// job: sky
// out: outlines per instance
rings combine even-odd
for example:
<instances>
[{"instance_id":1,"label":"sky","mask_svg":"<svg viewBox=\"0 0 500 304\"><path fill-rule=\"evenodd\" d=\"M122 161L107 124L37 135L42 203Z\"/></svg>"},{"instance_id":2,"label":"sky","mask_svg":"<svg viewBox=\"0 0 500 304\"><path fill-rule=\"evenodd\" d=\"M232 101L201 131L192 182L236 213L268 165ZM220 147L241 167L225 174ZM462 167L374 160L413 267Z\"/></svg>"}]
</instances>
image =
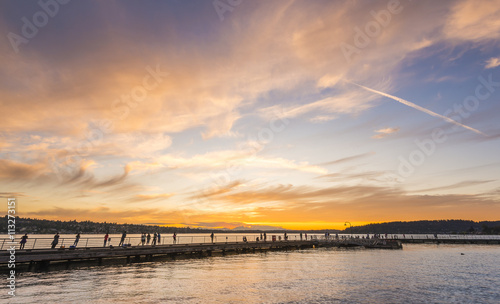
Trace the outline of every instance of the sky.
<instances>
[{"instance_id":1,"label":"sky","mask_svg":"<svg viewBox=\"0 0 500 304\"><path fill-rule=\"evenodd\" d=\"M347 221L356 226L375 222L450 219L499 220L500 202L500 1L265 1L261 0L153 1L91 1L43 0L0 2L0 195L2 212L7 212L7 199L15 197L17 216L58 220L84 220L208 228L232 228L343 229Z\"/></svg>"}]
</instances>

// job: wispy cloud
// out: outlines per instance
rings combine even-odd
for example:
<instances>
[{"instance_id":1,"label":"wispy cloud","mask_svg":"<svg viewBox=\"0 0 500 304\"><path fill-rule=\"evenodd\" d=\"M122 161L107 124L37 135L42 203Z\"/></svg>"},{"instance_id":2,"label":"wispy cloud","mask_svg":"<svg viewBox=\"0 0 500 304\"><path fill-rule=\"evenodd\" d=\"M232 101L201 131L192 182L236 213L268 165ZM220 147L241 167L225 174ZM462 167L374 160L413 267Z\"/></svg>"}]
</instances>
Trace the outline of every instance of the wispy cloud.
<instances>
[{"instance_id":1,"label":"wispy cloud","mask_svg":"<svg viewBox=\"0 0 500 304\"><path fill-rule=\"evenodd\" d=\"M493 57L489 59L488 59L487 63L486 61L485 69L489 69L494 68L500 66L500 58L498 57Z\"/></svg>"},{"instance_id":2,"label":"wispy cloud","mask_svg":"<svg viewBox=\"0 0 500 304\"><path fill-rule=\"evenodd\" d=\"M375 130L376 133L379 133L374 135L371 137L375 139L380 139L386 137L391 134L396 133L401 129L398 127L394 127L392 128L387 128Z\"/></svg>"},{"instance_id":3,"label":"wispy cloud","mask_svg":"<svg viewBox=\"0 0 500 304\"><path fill-rule=\"evenodd\" d=\"M191 198L197 199L202 198L208 198L221 195L227 193L228 193L233 189L239 187L243 182L239 180L237 180L225 185L219 186L214 186L213 188L202 191L196 191L196 192L192 194Z\"/></svg>"},{"instance_id":4,"label":"wispy cloud","mask_svg":"<svg viewBox=\"0 0 500 304\"><path fill-rule=\"evenodd\" d=\"M483 41L491 41L500 37L500 8L498 0L487 0L478 2L473 0L465 0L455 2L447 19L446 19L443 31L447 38L451 39L468 40L480 42Z\"/></svg>"},{"instance_id":5,"label":"wispy cloud","mask_svg":"<svg viewBox=\"0 0 500 304\"><path fill-rule=\"evenodd\" d=\"M20 197L24 197L27 196L23 193L19 192L0 192L0 198L9 198Z\"/></svg>"},{"instance_id":6,"label":"wispy cloud","mask_svg":"<svg viewBox=\"0 0 500 304\"><path fill-rule=\"evenodd\" d=\"M167 154L156 158L156 162L151 163L135 162L131 164L133 168L148 170L154 168L169 168L173 169L194 168L198 168L204 170L209 170L224 169L229 166L234 167L246 167L269 168L294 170L319 174L325 174L327 170L318 166L312 165L307 162L299 162L281 157L263 156L257 155L261 148L254 149L249 146L240 150L219 150L215 152L208 152L204 154L197 154L191 157L184 157L180 155Z\"/></svg>"},{"instance_id":7,"label":"wispy cloud","mask_svg":"<svg viewBox=\"0 0 500 304\"><path fill-rule=\"evenodd\" d=\"M130 199L131 202L143 202L148 201L163 200L168 199L176 194L172 193L159 193L157 194L138 194L131 198Z\"/></svg>"},{"instance_id":8,"label":"wispy cloud","mask_svg":"<svg viewBox=\"0 0 500 304\"><path fill-rule=\"evenodd\" d=\"M11 180L22 180L26 181L29 180L33 180L48 172L47 169L48 169L46 165L40 162L32 164L20 162L12 160L0 159L0 179Z\"/></svg>"},{"instance_id":9,"label":"wispy cloud","mask_svg":"<svg viewBox=\"0 0 500 304\"><path fill-rule=\"evenodd\" d=\"M484 184L496 181L494 180L471 180L469 181L464 181L456 183L449 185L430 188L418 190L413 192L418 192L420 193L425 192L429 192L445 190L450 190L454 189L467 187Z\"/></svg>"},{"instance_id":10,"label":"wispy cloud","mask_svg":"<svg viewBox=\"0 0 500 304\"><path fill-rule=\"evenodd\" d=\"M363 153L354 155L331 161L318 164L318 166L324 166L335 165L353 161L366 158L375 154L375 152L366 152L368 153Z\"/></svg>"},{"instance_id":11,"label":"wispy cloud","mask_svg":"<svg viewBox=\"0 0 500 304\"><path fill-rule=\"evenodd\" d=\"M83 189L87 189L102 188L116 186L122 184L126 179L131 169L129 165L123 166L124 173L120 174L101 180L97 179L91 171L87 170L93 165L93 162L88 163L82 163L78 171L73 173L73 175L69 175L64 182L67 185L74 185L79 187Z\"/></svg>"},{"instance_id":12,"label":"wispy cloud","mask_svg":"<svg viewBox=\"0 0 500 304\"><path fill-rule=\"evenodd\" d=\"M282 105L265 108L260 110L262 116L266 118L274 117L275 113L280 113L280 117L285 118L293 118L302 116L308 114L317 114L309 120L316 122L322 122L334 119L336 118L335 114L353 114L370 108L374 106L372 103L375 99L371 94L367 94L363 92L342 90L342 91L332 96L301 105L282 106Z\"/></svg>"},{"instance_id":13,"label":"wispy cloud","mask_svg":"<svg viewBox=\"0 0 500 304\"><path fill-rule=\"evenodd\" d=\"M393 181L395 175L390 172L380 171L367 171L363 172L358 172L352 173L340 172L324 175L317 178L326 179L330 181L337 181L335 182L341 181L345 183L348 181L351 182L359 180L365 181L373 181L385 183Z\"/></svg>"}]
</instances>

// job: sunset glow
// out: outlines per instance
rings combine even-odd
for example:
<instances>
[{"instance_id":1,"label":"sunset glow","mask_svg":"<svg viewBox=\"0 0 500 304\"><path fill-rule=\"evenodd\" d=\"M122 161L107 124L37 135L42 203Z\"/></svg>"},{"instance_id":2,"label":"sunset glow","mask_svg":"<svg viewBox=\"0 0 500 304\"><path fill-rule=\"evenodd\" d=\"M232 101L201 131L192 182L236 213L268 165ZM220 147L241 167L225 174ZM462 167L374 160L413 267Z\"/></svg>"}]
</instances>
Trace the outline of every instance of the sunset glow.
<instances>
[{"instance_id":1,"label":"sunset glow","mask_svg":"<svg viewBox=\"0 0 500 304\"><path fill-rule=\"evenodd\" d=\"M343 229L347 220L354 226L375 222L444 219L497 220L500 213L500 1L244 1L217 6L217 1L57 1L50 7L43 7L35 1L1 1L0 88L0 198L17 197L17 216L58 220L84 220L208 228L232 228Z\"/></svg>"}]
</instances>

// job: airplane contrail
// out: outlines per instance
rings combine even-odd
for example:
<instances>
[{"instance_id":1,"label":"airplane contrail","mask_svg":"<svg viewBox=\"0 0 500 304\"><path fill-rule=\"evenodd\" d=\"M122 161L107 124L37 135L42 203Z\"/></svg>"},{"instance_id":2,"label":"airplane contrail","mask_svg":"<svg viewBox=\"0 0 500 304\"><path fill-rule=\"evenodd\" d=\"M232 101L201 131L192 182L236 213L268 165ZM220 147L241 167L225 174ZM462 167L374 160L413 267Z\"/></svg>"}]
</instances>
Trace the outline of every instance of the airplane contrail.
<instances>
[{"instance_id":1,"label":"airplane contrail","mask_svg":"<svg viewBox=\"0 0 500 304\"><path fill-rule=\"evenodd\" d=\"M373 89L357 84L353 82L349 82L355 85L364 89L383 96L390 98L408 106L428 114L432 116L440 118L448 122L464 128L484 136L488 136L482 132L478 130L468 126L460 123L448 117L439 114L422 107L404 99L382 92Z\"/></svg>"}]
</instances>

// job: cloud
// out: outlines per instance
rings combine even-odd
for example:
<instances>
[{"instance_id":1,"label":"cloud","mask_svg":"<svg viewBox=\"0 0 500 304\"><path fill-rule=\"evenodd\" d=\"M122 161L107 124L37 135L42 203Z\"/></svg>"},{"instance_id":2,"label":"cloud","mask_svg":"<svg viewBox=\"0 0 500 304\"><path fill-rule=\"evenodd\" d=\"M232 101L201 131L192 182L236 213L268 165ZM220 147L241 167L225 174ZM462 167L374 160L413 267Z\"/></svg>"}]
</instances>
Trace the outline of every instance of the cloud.
<instances>
[{"instance_id":1,"label":"cloud","mask_svg":"<svg viewBox=\"0 0 500 304\"><path fill-rule=\"evenodd\" d=\"M173 223L179 223L183 221L184 217L181 211L165 211L152 208L142 208L139 210L136 208L125 208L115 209L107 207L80 208L44 207L46 208L36 211L26 211L23 215L27 217L41 217L46 219L63 220L70 220L74 219L98 221L104 221L108 222L115 221L121 223L139 223L160 222L164 222L165 219L169 219Z\"/></svg>"},{"instance_id":2,"label":"cloud","mask_svg":"<svg viewBox=\"0 0 500 304\"><path fill-rule=\"evenodd\" d=\"M116 186L121 185L126 179L131 169L129 165L123 167L124 172L121 174L106 178L102 180L98 180L94 175L89 169L96 163L92 162L83 162L80 167L77 171L69 174L66 178L63 183L67 185L75 185L83 189L87 189L102 188Z\"/></svg>"},{"instance_id":3,"label":"cloud","mask_svg":"<svg viewBox=\"0 0 500 304\"><path fill-rule=\"evenodd\" d=\"M500 210L500 198L496 192L474 195L413 195L394 187L357 185L353 186L318 187L308 186L295 186L288 184L275 185L261 184L249 184L244 187L232 187L230 191L215 193L203 202L182 206L177 206L172 210L164 210L156 208L127 208L123 206L119 208L101 207L76 208L44 207L40 210L24 212L24 216L63 220L79 219L85 220L145 223L162 223L170 225L184 225L206 227L235 227L223 223L255 223L286 227L286 223L296 222L301 223L328 223L345 221L347 219L354 221L380 221L414 219L422 218L431 219L462 218L485 219L483 208L488 208L491 216L486 218L493 220ZM251 224L237 225L244 226Z\"/></svg>"},{"instance_id":4,"label":"cloud","mask_svg":"<svg viewBox=\"0 0 500 304\"><path fill-rule=\"evenodd\" d=\"M363 182L370 181L382 182L382 183L386 184L389 182L394 182L395 178L393 173L384 171L368 171L364 172L348 173L342 172L329 174L317 177L323 179L328 179L329 181L344 182L346 185L349 181L351 183L357 180L363 180Z\"/></svg>"},{"instance_id":5,"label":"cloud","mask_svg":"<svg viewBox=\"0 0 500 304\"><path fill-rule=\"evenodd\" d=\"M169 199L171 197L175 195L174 193L159 193L157 194L138 194L131 198L130 201L133 202L139 202L152 201Z\"/></svg>"},{"instance_id":6,"label":"cloud","mask_svg":"<svg viewBox=\"0 0 500 304\"><path fill-rule=\"evenodd\" d=\"M322 123L327 122L333 120L337 118L337 116L333 115L319 115L310 119L310 122L315 123Z\"/></svg>"},{"instance_id":7,"label":"cloud","mask_svg":"<svg viewBox=\"0 0 500 304\"><path fill-rule=\"evenodd\" d=\"M469 181L464 181L456 183L449 185L430 188L414 191L417 192L429 192L445 190L449 190L466 187L484 184L487 183L493 182L496 180L471 180Z\"/></svg>"},{"instance_id":8,"label":"cloud","mask_svg":"<svg viewBox=\"0 0 500 304\"><path fill-rule=\"evenodd\" d=\"M7 43L0 44L0 107L3 114L0 136L0 176L3 190L26 193L35 211L42 204L115 205L128 213L119 213L117 209L43 209L43 216L113 218L122 221L192 223L249 223L254 217L283 219L331 221L331 214L341 218L386 216L396 209L402 217L417 209L417 216L433 214L432 202L444 210L458 202L470 210L465 200L497 206L479 196L439 197L408 196L402 190L353 185L360 181L380 180L388 177L378 171L332 173L324 183L342 181L345 187L324 189L305 185L309 176L327 176L330 172L322 166L347 164L370 155L358 154L322 164L310 163L317 156L275 149L278 143L295 139L287 136L295 130L318 130L322 125L309 126L304 124L332 122L323 126L337 125L332 120L360 114L378 105L380 98L371 91L353 89L344 80L352 80L388 93L407 81L406 62L430 59L438 50L469 49L488 44L479 52L488 51L499 37L498 2L435 2L407 1L401 14L392 15L390 23L348 62L341 51L342 43L353 44L354 30L374 21L371 11L378 12L387 7L387 2L325 2L256 2L238 7L242 11L221 24L214 14L211 2L200 3L195 9L184 10L171 3L151 2L138 8L133 4L120 5L113 2L74 2L74 9L58 16L55 26L47 26L16 55ZM250 129L276 118L276 111L284 118L293 118L298 124L284 132L278 141L261 147L237 149L235 139ZM194 177L204 181L219 173L229 175L232 182L204 194L204 209L191 208L182 213L156 212L172 208L184 199L195 200L194 189L207 187L192 182ZM23 11L20 6L0 21L0 32L19 32ZM124 208L118 202L163 202L167 203L158 210L146 209L151 215ZM189 192L172 197L165 187L190 188ZM450 80L448 74L428 78L430 82ZM241 176L227 171L234 168L247 170ZM103 122L111 123L111 127L99 135ZM58 187L55 195L42 181ZM145 98L132 97L146 90ZM173 181L166 186L158 184L163 180ZM148 15L150 11L156 11L156 19ZM485 65L497 64L493 57ZM79 147L91 146L80 154ZM59 169L67 174L58 179ZM188 177L190 183L187 187L182 178ZM479 112L467 120L479 119ZM425 213L418 208L425 204ZM392 133L378 132L380 136Z\"/></svg>"},{"instance_id":9,"label":"cloud","mask_svg":"<svg viewBox=\"0 0 500 304\"><path fill-rule=\"evenodd\" d=\"M214 185L211 189L207 189L203 191L197 191L190 197L194 199L207 198L217 196L230 192L233 189L238 187L242 185L244 183L241 181L237 180L221 186L216 186Z\"/></svg>"},{"instance_id":10,"label":"cloud","mask_svg":"<svg viewBox=\"0 0 500 304\"><path fill-rule=\"evenodd\" d=\"M494 68L500 66L500 58L498 57L492 57L486 62L485 69L489 69Z\"/></svg>"},{"instance_id":11,"label":"cloud","mask_svg":"<svg viewBox=\"0 0 500 304\"><path fill-rule=\"evenodd\" d=\"M113 134L106 138L103 139L102 143L95 145L95 151L91 151L92 154L99 154L119 156L123 156L135 158L149 158L157 156L166 149L171 146L172 140L170 136L163 134L125 133L127 134Z\"/></svg>"},{"instance_id":12,"label":"cloud","mask_svg":"<svg viewBox=\"0 0 500 304\"><path fill-rule=\"evenodd\" d=\"M500 1L496 0L488 0L479 2L472 0L464 0L456 3L451 9L451 13L447 19L443 31L448 39L454 39L478 41L491 40L500 38Z\"/></svg>"},{"instance_id":13,"label":"cloud","mask_svg":"<svg viewBox=\"0 0 500 304\"><path fill-rule=\"evenodd\" d=\"M243 222L302 222L341 221L346 218L355 219L359 221L368 221L376 219L389 220L396 220L404 218L429 218L433 219L452 218L484 218L484 213L478 207L486 207L500 211L500 201L498 195L496 197L489 194L473 195L412 195L396 187L356 185L350 186L317 187L309 186L294 186L289 184L271 185L257 185L253 184L218 193L210 197L206 203L215 209L233 210L233 214L238 213Z\"/></svg>"},{"instance_id":14,"label":"cloud","mask_svg":"<svg viewBox=\"0 0 500 304\"><path fill-rule=\"evenodd\" d=\"M47 173L47 167L43 163L39 163L31 164L14 161L15 160L0 159L0 179L11 180L17 181L18 180L22 180L26 181L29 180L33 180L39 177L43 174Z\"/></svg>"},{"instance_id":15,"label":"cloud","mask_svg":"<svg viewBox=\"0 0 500 304\"><path fill-rule=\"evenodd\" d=\"M380 139L386 137L391 134L393 133L397 133L400 129L399 127L395 127L393 128L387 128L376 130L375 131L376 133L380 133L379 134L373 135L372 138L376 139Z\"/></svg>"},{"instance_id":16,"label":"cloud","mask_svg":"<svg viewBox=\"0 0 500 304\"><path fill-rule=\"evenodd\" d=\"M148 170L154 168L167 168L176 169L197 168L205 170L212 170L234 168L243 168L250 167L284 169L294 170L318 174L325 174L327 170L318 166L312 165L307 162L298 162L281 157L261 156L256 153L261 150L261 147L251 148L253 147L247 147L239 150L220 150L213 152L208 152L204 154L197 154L190 157L184 157L180 155L166 154L156 158L156 161L152 163L134 162L130 165L135 169L143 169Z\"/></svg>"},{"instance_id":17,"label":"cloud","mask_svg":"<svg viewBox=\"0 0 500 304\"><path fill-rule=\"evenodd\" d=\"M322 88L326 88L335 86L342 78L342 75L336 75L326 74L318 80L317 85L317 87Z\"/></svg>"},{"instance_id":18,"label":"cloud","mask_svg":"<svg viewBox=\"0 0 500 304\"><path fill-rule=\"evenodd\" d=\"M321 113L321 115L317 115L311 119L314 122L324 122L335 118L335 115L325 115L328 114L353 114L365 110L374 106L372 102L377 99L373 95L358 91L342 91L341 93L302 105L288 106L273 106L261 109L260 111L262 116L266 118L272 117L276 113L280 113L280 118L293 118L302 116L311 113Z\"/></svg>"},{"instance_id":19,"label":"cloud","mask_svg":"<svg viewBox=\"0 0 500 304\"><path fill-rule=\"evenodd\" d=\"M353 161L356 160L362 159L373 155L376 153L374 152L369 152L365 153L357 154L355 155L346 157L328 162L326 162L318 164L318 166L322 166L335 165Z\"/></svg>"},{"instance_id":20,"label":"cloud","mask_svg":"<svg viewBox=\"0 0 500 304\"><path fill-rule=\"evenodd\" d=\"M268 3L245 7L245 13L231 19L232 25L221 27L217 20L212 20L201 14L204 9L214 9L203 5L189 13L197 18L184 18L190 21L189 28L200 26L213 34L212 39L204 41L176 33L178 19L170 18L171 11L160 7L156 9L164 22L160 23L139 14L133 6L120 6L120 15L92 15L92 27L86 21L93 10L112 11L117 9L116 4L77 4L85 14L75 16L69 11L61 21L68 26L45 31L46 39L37 39L38 45L26 45L26 51L15 55L7 44L0 50L7 55L0 62L2 66L0 96L4 113L23 113L22 121L14 116L6 117L4 123L7 132L28 132L35 130L66 136L82 136L90 119L108 119L113 121L115 133L177 133L198 127L204 139L234 136L233 126L242 116L242 107L250 105L270 91L296 91L313 92L317 88L332 88L343 78L356 79L359 83L380 75L391 75L406 54L427 46L437 40L432 35L442 24L443 7L450 4L419 5L411 3L405 4L404 19L401 15L393 16L391 23L351 64L347 63L339 48L341 43L351 42L355 33L348 30L374 20L369 10L380 11L386 4L372 3L359 7L351 3L334 3L310 5L298 2L272 4ZM372 107L370 99L355 93L341 92L317 100L310 105L299 104L287 109L288 117L296 117L312 111L324 111L328 113L355 113ZM168 73L140 102L131 97L136 90L144 86L144 78L149 75L148 67ZM450 17L451 29L458 28L460 33L464 17L477 10L475 4L457 4ZM496 23L491 3L479 5L481 14L471 20L475 28L484 28L484 22ZM334 119L335 115L315 115L314 123ZM17 31L8 21L0 25L4 32ZM80 33L78 44L72 40L74 31ZM22 79L16 86L10 84L10 78ZM127 45L142 45L123 52ZM250 21L257 17L262 21L257 23ZM57 51L50 47L58 42ZM116 112L127 112L124 118ZM52 121L60 122L56 128ZM307 83L315 83L312 89ZM491 34L500 32L490 29Z\"/></svg>"},{"instance_id":21,"label":"cloud","mask_svg":"<svg viewBox=\"0 0 500 304\"><path fill-rule=\"evenodd\" d=\"M27 195L21 192L0 192L0 198L13 198L22 197L26 197Z\"/></svg>"}]
</instances>

